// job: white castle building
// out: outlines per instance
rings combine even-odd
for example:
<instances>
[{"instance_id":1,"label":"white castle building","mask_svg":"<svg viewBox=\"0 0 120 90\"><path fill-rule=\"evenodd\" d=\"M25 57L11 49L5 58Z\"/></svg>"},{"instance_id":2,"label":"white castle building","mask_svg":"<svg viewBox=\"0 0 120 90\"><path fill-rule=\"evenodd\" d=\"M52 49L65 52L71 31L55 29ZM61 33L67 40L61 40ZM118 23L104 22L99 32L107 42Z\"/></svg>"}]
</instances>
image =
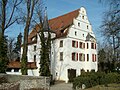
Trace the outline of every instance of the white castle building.
<instances>
[{"instance_id":1,"label":"white castle building","mask_svg":"<svg viewBox=\"0 0 120 90\"><path fill-rule=\"evenodd\" d=\"M55 18L48 20L50 29L54 31L56 35L55 39L52 41L51 46L51 74L53 75L53 79L58 80L63 80L67 82L68 82L69 78L73 73L75 77L81 74L81 70L86 70L84 71L89 72L92 70L97 71L98 69L97 47L97 44L95 36L92 30L92 27L88 19L86 11L84 7L81 7L81 8L71 12ZM40 60L40 39L38 35L34 29L33 29L29 35L28 42L28 75L32 75L39 76ZM20 69L20 63L18 62L12 62L9 64L9 68L15 68L11 70L13 71L11 72L6 72L10 74L12 73L21 74Z\"/></svg>"}]
</instances>

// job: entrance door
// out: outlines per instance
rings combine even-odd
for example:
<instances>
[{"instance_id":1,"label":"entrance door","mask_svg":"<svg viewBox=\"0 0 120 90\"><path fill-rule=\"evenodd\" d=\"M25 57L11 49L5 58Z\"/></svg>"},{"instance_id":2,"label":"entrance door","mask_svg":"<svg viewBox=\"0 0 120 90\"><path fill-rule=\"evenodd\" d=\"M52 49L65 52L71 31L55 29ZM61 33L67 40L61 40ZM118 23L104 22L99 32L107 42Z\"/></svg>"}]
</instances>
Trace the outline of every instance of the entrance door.
<instances>
[{"instance_id":1,"label":"entrance door","mask_svg":"<svg viewBox=\"0 0 120 90\"><path fill-rule=\"evenodd\" d=\"M73 82L73 80L76 76L76 69L68 69L68 76L69 82Z\"/></svg>"}]
</instances>

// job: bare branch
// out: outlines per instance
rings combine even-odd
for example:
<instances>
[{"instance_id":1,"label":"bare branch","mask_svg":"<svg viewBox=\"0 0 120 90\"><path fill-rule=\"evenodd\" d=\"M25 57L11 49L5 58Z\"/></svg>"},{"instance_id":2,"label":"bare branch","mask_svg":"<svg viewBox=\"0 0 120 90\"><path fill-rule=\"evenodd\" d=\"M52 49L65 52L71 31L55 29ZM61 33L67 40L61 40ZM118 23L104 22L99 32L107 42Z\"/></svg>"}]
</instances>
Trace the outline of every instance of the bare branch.
<instances>
[{"instance_id":1,"label":"bare branch","mask_svg":"<svg viewBox=\"0 0 120 90\"><path fill-rule=\"evenodd\" d=\"M12 20L16 7L23 1L21 0L19 3L18 0L15 0L14 5L13 3L12 13L11 11L10 17L5 27L5 29L6 29L14 23L15 23L16 19L13 21ZM18 3L17 4L17 2L18 2ZM11 21L12 21L12 22L11 23Z\"/></svg>"}]
</instances>

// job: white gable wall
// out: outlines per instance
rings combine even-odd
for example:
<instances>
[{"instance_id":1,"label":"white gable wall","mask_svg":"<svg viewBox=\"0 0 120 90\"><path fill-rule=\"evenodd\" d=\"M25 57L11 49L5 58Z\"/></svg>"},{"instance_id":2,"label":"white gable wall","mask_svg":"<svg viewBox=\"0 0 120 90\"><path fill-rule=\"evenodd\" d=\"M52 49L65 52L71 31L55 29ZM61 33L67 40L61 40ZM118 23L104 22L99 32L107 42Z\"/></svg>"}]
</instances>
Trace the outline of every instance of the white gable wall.
<instances>
[{"instance_id":1,"label":"white gable wall","mask_svg":"<svg viewBox=\"0 0 120 90\"><path fill-rule=\"evenodd\" d=\"M91 43L90 41L86 42L86 40L85 42L87 34L90 33L94 38L95 36L92 30L92 27L88 20L85 9L83 8L81 8L80 11L80 13L77 18L73 20L74 23L73 24L69 29L69 31L67 37L63 38L59 38L54 41L54 46L53 50L54 54L52 56L53 60L52 58L52 64L53 72L52 72L55 79L60 80L65 80L67 83L68 79L68 69L74 69L76 70L76 74L77 76L81 74L81 69L85 69L83 70L88 71L95 70L95 71L99 70L97 68L97 61L95 62L92 61L92 54L96 54L97 56L97 50L95 49L91 49ZM72 53L74 52L78 53L78 61L73 61L72 58ZM85 55L85 61L79 61L79 53L84 53ZM77 41L78 43L78 48L72 47L72 40ZM85 43L85 47L84 49L79 48L79 42L81 42ZM63 61L60 61L60 52L63 52ZM60 41L63 40L63 47L60 47ZM89 61L87 61L87 54L89 54ZM89 49L86 48L87 46L87 42L89 46ZM82 10L84 10L84 13L81 14ZM84 14L84 19L82 19L82 17ZM78 23L80 23L80 26L78 26ZM88 29L87 27L88 25Z\"/></svg>"}]
</instances>

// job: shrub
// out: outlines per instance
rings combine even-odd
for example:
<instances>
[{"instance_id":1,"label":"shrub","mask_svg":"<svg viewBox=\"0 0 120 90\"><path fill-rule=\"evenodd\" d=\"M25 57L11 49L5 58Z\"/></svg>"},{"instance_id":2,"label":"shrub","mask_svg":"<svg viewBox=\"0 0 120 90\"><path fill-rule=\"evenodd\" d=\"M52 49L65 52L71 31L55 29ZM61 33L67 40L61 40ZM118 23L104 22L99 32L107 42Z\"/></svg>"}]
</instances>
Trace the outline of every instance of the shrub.
<instances>
[{"instance_id":1,"label":"shrub","mask_svg":"<svg viewBox=\"0 0 120 90\"><path fill-rule=\"evenodd\" d=\"M87 73L89 72L82 74L81 75L81 76L76 77L73 82L73 87L74 89L79 88L81 88L83 83L84 85L85 83L86 88L92 87L98 85L106 85L112 83L120 83L120 74L116 73L110 73L106 74L103 72L95 72L97 73L93 72Z\"/></svg>"}]
</instances>

